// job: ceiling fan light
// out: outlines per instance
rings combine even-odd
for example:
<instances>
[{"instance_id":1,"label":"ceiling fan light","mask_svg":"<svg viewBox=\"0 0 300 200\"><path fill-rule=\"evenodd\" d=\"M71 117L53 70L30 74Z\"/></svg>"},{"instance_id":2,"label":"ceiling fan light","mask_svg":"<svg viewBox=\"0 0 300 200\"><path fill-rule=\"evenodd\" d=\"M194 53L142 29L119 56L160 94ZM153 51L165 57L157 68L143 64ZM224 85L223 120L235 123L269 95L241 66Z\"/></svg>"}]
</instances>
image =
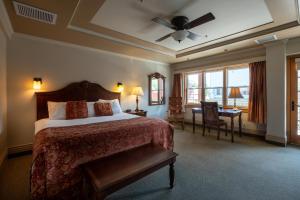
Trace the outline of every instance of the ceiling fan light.
<instances>
[{"instance_id":1,"label":"ceiling fan light","mask_svg":"<svg viewBox=\"0 0 300 200\"><path fill-rule=\"evenodd\" d=\"M187 30L180 30L176 31L171 35L173 38L175 40L179 42L183 41L188 35L189 34Z\"/></svg>"}]
</instances>

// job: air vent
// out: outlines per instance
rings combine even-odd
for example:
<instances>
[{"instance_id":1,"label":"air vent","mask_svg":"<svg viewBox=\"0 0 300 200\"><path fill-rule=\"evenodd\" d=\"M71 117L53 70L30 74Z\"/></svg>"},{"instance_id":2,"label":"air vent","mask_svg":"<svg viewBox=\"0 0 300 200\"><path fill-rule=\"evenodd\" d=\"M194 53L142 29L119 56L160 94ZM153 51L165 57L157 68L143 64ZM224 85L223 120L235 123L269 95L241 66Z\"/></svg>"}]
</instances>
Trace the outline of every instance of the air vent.
<instances>
[{"instance_id":1,"label":"air vent","mask_svg":"<svg viewBox=\"0 0 300 200\"><path fill-rule=\"evenodd\" d=\"M260 39L254 41L258 44L262 44L273 41L277 40L277 36L275 35L270 35L265 37L264 37Z\"/></svg>"},{"instance_id":2,"label":"air vent","mask_svg":"<svg viewBox=\"0 0 300 200\"><path fill-rule=\"evenodd\" d=\"M41 9L37 8L24 4L14 1L13 0L13 4L17 15L21 16L35 20L45 23L50 24L56 24L57 14L52 13Z\"/></svg>"}]
</instances>

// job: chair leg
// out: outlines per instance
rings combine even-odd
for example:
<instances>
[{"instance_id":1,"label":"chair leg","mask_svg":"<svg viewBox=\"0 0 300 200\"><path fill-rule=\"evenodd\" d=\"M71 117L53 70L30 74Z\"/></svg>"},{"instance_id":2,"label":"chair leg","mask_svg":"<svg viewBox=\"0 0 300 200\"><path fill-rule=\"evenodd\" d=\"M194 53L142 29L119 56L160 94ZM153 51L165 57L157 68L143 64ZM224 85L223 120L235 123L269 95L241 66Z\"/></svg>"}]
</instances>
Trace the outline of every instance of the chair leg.
<instances>
[{"instance_id":1,"label":"chair leg","mask_svg":"<svg viewBox=\"0 0 300 200\"><path fill-rule=\"evenodd\" d=\"M227 137L228 133L228 129L226 128L228 128L226 123L225 126L225 134Z\"/></svg>"},{"instance_id":2,"label":"chair leg","mask_svg":"<svg viewBox=\"0 0 300 200\"><path fill-rule=\"evenodd\" d=\"M205 136L205 125L203 123L203 136Z\"/></svg>"},{"instance_id":3,"label":"chair leg","mask_svg":"<svg viewBox=\"0 0 300 200\"><path fill-rule=\"evenodd\" d=\"M221 139L220 138L220 125L218 125L218 131L217 140Z\"/></svg>"},{"instance_id":4,"label":"chair leg","mask_svg":"<svg viewBox=\"0 0 300 200\"><path fill-rule=\"evenodd\" d=\"M210 127L208 127L208 133L210 133Z\"/></svg>"},{"instance_id":5,"label":"chair leg","mask_svg":"<svg viewBox=\"0 0 300 200\"><path fill-rule=\"evenodd\" d=\"M182 124L182 130L184 130L185 126L184 122L183 120L181 126Z\"/></svg>"},{"instance_id":6,"label":"chair leg","mask_svg":"<svg viewBox=\"0 0 300 200\"><path fill-rule=\"evenodd\" d=\"M174 180L175 176L174 163L171 163L169 166L169 176L170 184L170 188L171 190L174 186Z\"/></svg>"}]
</instances>

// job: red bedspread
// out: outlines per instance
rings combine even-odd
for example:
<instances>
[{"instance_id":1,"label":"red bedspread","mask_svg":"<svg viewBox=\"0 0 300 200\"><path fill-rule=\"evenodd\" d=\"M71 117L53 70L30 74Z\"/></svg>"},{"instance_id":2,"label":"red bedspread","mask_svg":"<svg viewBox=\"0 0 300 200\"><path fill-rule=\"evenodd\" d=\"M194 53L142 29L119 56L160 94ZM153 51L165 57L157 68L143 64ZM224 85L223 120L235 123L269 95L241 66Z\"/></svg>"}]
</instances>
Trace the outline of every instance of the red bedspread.
<instances>
[{"instance_id":1,"label":"red bedspread","mask_svg":"<svg viewBox=\"0 0 300 200\"><path fill-rule=\"evenodd\" d=\"M33 150L33 162L31 172L31 194L33 199L80 199L82 187L82 179L83 175L81 170L80 165L99 158L107 156L149 143L160 145L167 149L173 149L173 127L163 120L140 117L138 118L115 121L83 125L65 127L49 128L42 130L36 135Z\"/></svg>"}]
</instances>

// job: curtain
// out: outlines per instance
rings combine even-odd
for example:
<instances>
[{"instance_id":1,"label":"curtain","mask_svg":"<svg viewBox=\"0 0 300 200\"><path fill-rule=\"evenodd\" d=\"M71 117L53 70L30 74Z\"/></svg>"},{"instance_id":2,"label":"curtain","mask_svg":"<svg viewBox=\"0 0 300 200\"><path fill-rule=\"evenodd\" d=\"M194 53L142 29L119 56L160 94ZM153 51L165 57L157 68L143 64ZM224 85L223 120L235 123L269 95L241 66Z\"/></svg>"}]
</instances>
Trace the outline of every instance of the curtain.
<instances>
[{"instance_id":1,"label":"curtain","mask_svg":"<svg viewBox=\"0 0 300 200\"><path fill-rule=\"evenodd\" d=\"M181 92L182 87L181 82L182 84L182 74L180 73L178 74L174 74L173 82L173 86L172 95L170 96L175 97L182 97L182 90Z\"/></svg>"},{"instance_id":2,"label":"curtain","mask_svg":"<svg viewBox=\"0 0 300 200\"><path fill-rule=\"evenodd\" d=\"M249 63L250 77L249 99L248 118L248 120L259 124L266 124L267 117L266 115L267 105L266 84L266 64L265 60L260 62Z\"/></svg>"}]
</instances>

